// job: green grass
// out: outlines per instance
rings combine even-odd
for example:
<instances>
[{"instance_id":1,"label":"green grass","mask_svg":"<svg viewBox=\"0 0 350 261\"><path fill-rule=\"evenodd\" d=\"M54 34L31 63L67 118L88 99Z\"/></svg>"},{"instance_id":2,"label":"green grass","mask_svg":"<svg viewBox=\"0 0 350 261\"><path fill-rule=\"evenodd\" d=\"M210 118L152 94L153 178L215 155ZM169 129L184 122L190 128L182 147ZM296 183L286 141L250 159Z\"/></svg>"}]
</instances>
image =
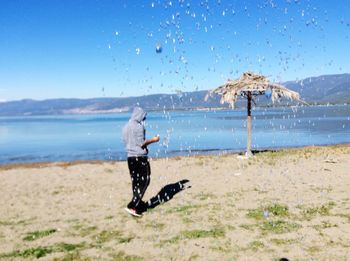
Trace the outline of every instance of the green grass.
<instances>
[{"instance_id":1,"label":"green grass","mask_svg":"<svg viewBox=\"0 0 350 261\"><path fill-rule=\"evenodd\" d=\"M319 234L320 236L324 236L323 230L329 228L338 227L338 225L336 224L332 224L327 221L322 221L322 223L321 224L312 226Z\"/></svg>"},{"instance_id":2,"label":"green grass","mask_svg":"<svg viewBox=\"0 0 350 261\"><path fill-rule=\"evenodd\" d=\"M220 228L213 228L215 229L207 230L198 230L184 231L182 232L182 236L187 239L204 238L209 238L207 237L216 238L223 237L225 236L225 232L224 229Z\"/></svg>"},{"instance_id":3,"label":"green grass","mask_svg":"<svg viewBox=\"0 0 350 261\"><path fill-rule=\"evenodd\" d=\"M303 219L310 220L316 216L318 215L323 216L328 216L330 215L330 211L335 205L335 203L334 202L330 202L328 203L320 206L314 207L308 207L310 208L301 207L302 211L302 213L301 214Z\"/></svg>"},{"instance_id":4,"label":"green grass","mask_svg":"<svg viewBox=\"0 0 350 261\"><path fill-rule=\"evenodd\" d=\"M108 231L104 230L95 236L92 237L96 239L96 243L98 244L102 244L110 241L115 240L119 243L127 243L131 241L134 237L128 236L130 237L127 237L123 236L122 232L118 231Z\"/></svg>"},{"instance_id":5,"label":"green grass","mask_svg":"<svg viewBox=\"0 0 350 261\"><path fill-rule=\"evenodd\" d=\"M163 245L165 243L169 244L172 244L177 243L181 240L188 239L209 238L217 238L224 237L225 235L225 230L222 228L214 228L210 230L195 230L183 231L178 235L169 239L160 241Z\"/></svg>"},{"instance_id":6,"label":"green grass","mask_svg":"<svg viewBox=\"0 0 350 261\"><path fill-rule=\"evenodd\" d=\"M16 222L4 220L0 220L0 225L2 226L6 226L15 225L16 223Z\"/></svg>"},{"instance_id":7,"label":"green grass","mask_svg":"<svg viewBox=\"0 0 350 261\"><path fill-rule=\"evenodd\" d=\"M257 226L256 224L242 224L238 226L240 227L247 230L252 231L254 231Z\"/></svg>"},{"instance_id":8,"label":"green grass","mask_svg":"<svg viewBox=\"0 0 350 261\"><path fill-rule=\"evenodd\" d=\"M40 247L26 249L21 251L19 250L14 251L9 253L1 254L0 253L0 258L23 257L24 258L34 257L39 258L47 255L48 254L52 253L53 251L52 247L46 247L38 246Z\"/></svg>"},{"instance_id":9,"label":"green grass","mask_svg":"<svg viewBox=\"0 0 350 261\"><path fill-rule=\"evenodd\" d=\"M253 191L258 192L258 194L265 194L269 191L262 190L258 189L260 188L254 187Z\"/></svg>"},{"instance_id":10,"label":"green grass","mask_svg":"<svg viewBox=\"0 0 350 261\"><path fill-rule=\"evenodd\" d=\"M279 234L291 232L299 229L300 227L301 229L301 225L297 224L298 223L293 223L282 220L278 220L274 221L270 220L272 221L265 221L260 227L261 230L265 233L274 233Z\"/></svg>"},{"instance_id":11,"label":"green grass","mask_svg":"<svg viewBox=\"0 0 350 261\"><path fill-rule=\"evenodd\" d=\"M176 213L185 214L189 214L196 210L200 209L201 208L206 206L202 205L185 205L183 206L182 206L171 209L168 210L167 213Z\"/></svg>"},{"instance_id":12,"label":"green grass","mask_svg":"<svg viewBox=\"0 0 350 261\"><path fill-rule=\"evenodd\" d=\"M255 209L249 209L246 216L259 222L255 224L251 225L243 224L239 226L243 228L252 231L257 227L261 230L262 234L272 233L277 234L287 233L293 231L297 230L302 226L298 224L284 220L284 218L289 218L291 215L288 210L288 206L281 204L276 203L272 204L266 206Z\"/></svg>"},{"instance_id":13,"label":"green grass","mask_svg":"<svg viewBox=\"0 0 350 261\"><path fill-rule=\"evenodd\" d=\"M153 223L149 223L145 224L146 229L147 228L150 228L159 230L163 230L164 229L166 225L163 223L151 222Z\"/></svg>"},{"instance_id":14,"label":"green grass","mask_svg":"<svg viewBox=\"0 0 350 261\"><path fill-rule=\"evenodd\" d=\"M276 204L274 204L267 207L267 211L274 216L283 217L287 217L289 215L288 210L288 206L284 205Z\"/></svg>"},{"instance_id":15,"label":"green grass","mask_svg":"<svg viewBox=\"0 0 350 261\"><path fill-rule=\"evenodd\" d=\"M322 224L313 226L315 229L323 229L335 227L339 227L338 226L337 224L331 224L330 222L326 221L322 221Z\"/></svg>"},{"instance_id":16,"label":"green grass","mask_svg":"<svg viewBox=\"0 0 350 261\"><path fill-rule=\"evenodd\" d=\"M255 161L260 162L258 161L262 161L270 165L274 166L278 162L279 162L285 158L287 158L294 161L299 159L302 158L308 159L309 158L313 155L320 152L322 150L319 148L305 148L301 149L286 149L275 151L269 151L255 154Z\"/></svg>"},{"instance_id":17,"label":"green grass","mask_svg":"<svg viewBox=\"0 0 350 261\"><path fill-rule=\"evenodd\" d=\"M307 248L306 247L306 251L310 254L314 254L319 252L322 250L318 247L316 246L312 246Z\"/></svg>"},{"instance_id":18,"label":"green grass","mask_svg":"<svg viewBox=\"0 0 350 261\"><path fill-rule=\"evenodd\" d=\"M23 220L14 221L10 220L0 220L0 226L6 226L23 225L27 225L31 223L29 222L36 219L34 218L29 218L31 219Z\"/></svg>"},{"instance_id":19,"label":"green grass","mask_svg":"<svg viewBox=\"0 0 350 261\"><path fill-rule=\"evenodd\" d=\"M227 230L231 231L236 230L236 227L232 225L226 225L224 226L228 229Z\"/></svg>"},{"instance_id":20,"label":"green grass","mask_svg":"<svg viewBox=\"0 0 350 261\"><path fill-rule=\"evenodd\" d=\"M236 191L234 192L229 192L225 193L225 196L228 197L233 198L237 198L242 197L242 192Z\"/></svg>"},{"instance_id":21,"label":"green grass","mask_svg":"<svg viewBox=\"0 0 350 261\"><path fill-rule=\"evenodd\" d=\"M247 214L246 215L247 217L252 218L258 220L260 220L264 218L264 214L263 210L259 208L260 209L249 209Z\"/></svg>"},{"instance_id":22,"label":"green grass","mask_svg":"<svg viewBox=\"0 0 350 261\"><path fill-rule=\"evenodd\" d=\"M265 206L267 207L261 207L257 209L249 209L247 215L247 217L252 218L257 220L261 220L265 218L264 214L264 210L268 215L268 217L289 217L288 206L276 203L276 204Z\"/></svg>"},{"instance_id":23,"label":"green grass","mask_svg":"<svg viewBox=\"0 0 350 261\"><path fill-rule=\"evenodd\" d=\"M22 239L25 241L34 241L34 240L48 236L58 231L55 229L48 229L50 230L36 231L27 233L25 237Z\"/></svg>"},{"instance_id":24,"label":"green grass","mask_svg":"<svg viewBox=\"0 0 350 261\"><path fill-rule=\"evenodd\" d=\"M269 151L261 153L258 153L254 156L256 157L255 161L259 161L259 160L263 161L269 165L270 165L274 166L280 159L286 156L291 156L292 154L292 150L281 150L277 151Z\"/></svg>"},{"instance_id":25,"label":"green grass","mask_svg":"<svg viewBox=\"0 0 350 261\"><path fill-rule=\"evenodd\" d=\"M181 239L181 236L177 235L178 236L175 236L169 239L163 240L161 240L159 246L162 246L164 244L174 244L178 243Z\"/></svg>"},{"instance_id":26,"label":"green grass","mask_svg":"<svg viewBox=\"0 0 350 261\"><path fill-rule=\"evenodd\" d=\"M140 261L145 259L141 257L136 255L129 255L127 254L123 251L118 251L120 252L110 254L111 260L116 261Z\"/></svg>"},{"instance_id":27,"label":"green grass","mask_svg":"<svg viewBox=\"0 0 350 261\"><path fill-rule=\"evenodd\" d=\"M276 245L283 245L292 244L298 242L297 239L280 239L274 238L270 240L272 241L271 242Z\"/></svg>"},{"instance_id":28,"label":"green grass","mask_svg":"<svg viewBox=\"0 0 350 261\"><path fill-rule=\"evenodd\" d=\"M202 193L204 192L200 193L194 196L195 198L200 200L202 201L210 199L214 199L217 197L214 194L210 193Z\"/></svg>"},{"instance_id":29,"label":"green grass","mask_svg":"<svg viewBox=\"0 0 350 261\"><path fill-rule=\"evenodd\" d=\"M316 193L318 193L326 191L328 193L329 193L334 189L330 186L326 187L313 187L310 189Z\"/></svg>"},{"instance_id":30,"label":"green grass","mask_svg":"<svg viewBox=\"0 0 350 261\"><path fill-rule=\"evenodd\" d=\"M265 245L260 241L254 241L250 242L247 248L247 249L251 250L256 251L260 249L265 248Z\"/></svg>"},{"instance_id":31,"label":"green grass","mask_svg":"<svg viewBox=\"0 0 350 261\"><path fill-rule=\"evenodd\" d=\"M230 240L226 240L225 242L217 241L215 241L215 245L210 247L211 250L225 254L229 253L236 250L237 247L232 245Z\"/></svg>"},{"instance_id":32,"label":"green grass","mask_svg":"<svg viewBox=\"0 0 350 261\"><path fill-rule=\"evenodd\" d=\"M65 243L61 243L55 244L53 248L55 251L56 252L68 252L73 251L75 250L84 248L86 246L84 241L83 243L75 244Z\"/></svg>"},{"instance_id":33,"label":"green grass","mask_svg":"<svg viewBox=\"0 0 350 261\"><path fill-rule=\"evenodd\" d=\"M89 226L85 227L80 224L75 224L73 227L73 229L77 232L74 232L70 233L74 236L77 236L84 237L88 236L95 232L98 228L97 226Z\"/></svg>"},{"instance_id":34,"label":"green grass","mask_svg":"<svg viewBox=\"0 0 350 261\"><path fill-rule=\"evenodd\" d=\"M192 224L196 222L194 221L188 216L183 216L182 221L184 224Z\"/></svg>"},{"instance_id":35,"label":"green grass","mask_svg":"<svg viewBox=\"0 0 350 261\"><path fill-rule=\"evenodd\" d=\"M69 219L65 221L68 223L75 223L79 222L79 219Z\"/></svg>"},{"instance_id":36,"label":"green grass","mask_svg":"<svg viewBox=\"0 0 350 261\"><path fill-rule=\"evenodd\" d=\"M75 252L70 252L66 253L63 257L59 258L55 258L52 260L57 261L88 261L92 260L88 257L82 257L79 251L73 251Z\"/></svg>"},{"instance_id":37,"label":"green grass","mask_svg":"<svg viewBox=\"0 0 350 261\"><path fill-rule=\"evenodd\" d=\"M34 248L30 248L22 250L17 250L7 253L0 254L0 258L7 258L20 257L27 258L34 257L38 258L43 257L51 253L56 252L69 252L74 250L86 248L85 243L84 241L83 243L77 244L60 243L50 246L39 246Z\"/></svg>"}]
</instances>

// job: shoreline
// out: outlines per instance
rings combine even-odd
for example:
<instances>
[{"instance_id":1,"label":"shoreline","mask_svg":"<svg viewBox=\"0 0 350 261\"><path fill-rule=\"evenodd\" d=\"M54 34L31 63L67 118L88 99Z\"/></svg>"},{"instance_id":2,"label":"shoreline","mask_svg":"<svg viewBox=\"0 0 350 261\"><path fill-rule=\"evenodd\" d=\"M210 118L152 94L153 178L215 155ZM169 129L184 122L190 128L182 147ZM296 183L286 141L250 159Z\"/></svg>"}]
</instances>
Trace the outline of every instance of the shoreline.
<instances>
[{"instance_id":1,"label":"shoreline","mask_svg":"<svg viewBox=\"0 0 350 261\"><path fill-rule=\"evenodd\" d=\"M77 165L84 164L100 165L106 163L125 162L126 159L122 160L83 160L61 161L54 161L32 162L28 162L8 163L0 164L0 170L7 170L19 168L42 168L55 166L58 167L68 167ZM212 150L205 150L199 151L204 153L201 153L188 155L177 155L166 157L148 157L155 161L165 159L176 159L209 156L207 157L214 156L237 155L243 155L245 151L234 151L226 150L214 149ZM253 150L253 154L257 154L267 152L291 151L312 148L322 148L324 147L329 148L346 147L350 147L350 143L340 143L338 144L312 145L304 146L289 147L277 148L269 148L265 149ZM213 151L218 152L216 153L209 153ZM206 154L205 152L210 152Z\"/></svg>"},{"instance_id":2,"label":"shoreline","mask_svg":"<svg viewBox=\"0 0 350 261\"><path fill-rule=\"evenodd\" d=\"M128 113L133 112L130 110L125 110L122 108L114 108L111 112L103 111L92 111L77 113L75 110L74 113L68 113L46 114L6 114L0 115L0 119L5 118L14 118L37 117L44 117L77 116L81 116L108 115ZM225 105L217 107L199 107L189 108L187 107L183 108L179 108L171 109L173 108L159 109L158 108L152 109L153 108L146 109L150 112L157 112L155 113L164 112L191 112L196 111L200 112L213 111L246 111L245 105L238 104L235 108L231 108ZM286 104L259 104L253 108L259 110L269 108L267 109L280 108L292 108L315 107L325 107L350 106L350 103L335 103L323 102L325 103L320 103L304 105Z\"/></svg>"}]
</instances>

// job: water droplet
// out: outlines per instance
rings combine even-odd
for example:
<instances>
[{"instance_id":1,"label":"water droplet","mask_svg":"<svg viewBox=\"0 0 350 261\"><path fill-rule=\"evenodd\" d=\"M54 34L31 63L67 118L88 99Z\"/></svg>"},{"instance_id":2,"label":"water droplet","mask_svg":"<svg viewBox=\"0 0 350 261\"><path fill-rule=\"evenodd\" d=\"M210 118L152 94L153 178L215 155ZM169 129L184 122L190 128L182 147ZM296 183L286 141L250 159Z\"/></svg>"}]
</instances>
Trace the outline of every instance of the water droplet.
<instances>
[{"instance_id":1,"label":"water droplet","mask_svg":"<svg viewBox=\"0 0 350 261\"><path fill-rule=\"evenodd\" d=\"M264 213L264 218L268 218L269 216L269 211L268 210L264 210L263 215Z\"/></svg>"},{"instance_id":2,"label":"water droplet","mask_svg":"<svg viewBox=\"0 0 350 261\"><path fill-rule=\"evenodd\" d=\"M162 47L160 43L157 43L156 46L156 53L161 53L162 51Z\"/></svg>"}]
</instances>

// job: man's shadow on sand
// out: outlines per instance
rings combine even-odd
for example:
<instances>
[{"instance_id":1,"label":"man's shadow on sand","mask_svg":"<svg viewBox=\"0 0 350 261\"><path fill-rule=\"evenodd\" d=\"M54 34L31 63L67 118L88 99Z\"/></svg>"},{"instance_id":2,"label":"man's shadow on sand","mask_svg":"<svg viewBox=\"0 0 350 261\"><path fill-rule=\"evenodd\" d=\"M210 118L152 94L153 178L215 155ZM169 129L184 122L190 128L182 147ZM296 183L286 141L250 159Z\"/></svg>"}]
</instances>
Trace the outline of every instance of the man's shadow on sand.
<instances>
[{"instance_id":1,"label":"man's shadow on sand","mask_svg":"<svg viewBox=\"0 0 350 261\"><path fill-rule=\"evenodd\" d=\"M178 193L183 190L191 187L191 186L187 184L185 184L189 182L189 180L185 179L175 183L169 184L165 186L154 196L150 199L148 201L145 207L144 211L147 211L148 209L152 209L163 203L164 203L170 200Z\"/></svg>"}]
</instances>

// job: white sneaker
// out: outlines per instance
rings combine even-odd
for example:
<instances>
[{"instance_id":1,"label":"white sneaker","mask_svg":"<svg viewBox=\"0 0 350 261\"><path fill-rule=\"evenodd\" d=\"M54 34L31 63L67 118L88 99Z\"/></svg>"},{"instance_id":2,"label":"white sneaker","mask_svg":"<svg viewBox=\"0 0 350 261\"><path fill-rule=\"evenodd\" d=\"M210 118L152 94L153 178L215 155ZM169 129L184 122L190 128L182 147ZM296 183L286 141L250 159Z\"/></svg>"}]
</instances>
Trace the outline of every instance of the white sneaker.
<instances>
[{"instance_id":1,"label":"white sneaker","mask_svg":"<svg viewBox=\"0 0 350 261\"><path fill-rule=\"evenodd\" d=\"M125 208L125 211L132 215L133 216L138 217L142 217L142 214L141 213L137 213L137 211L135 209Z\"/></svg>"}]
</instances>

